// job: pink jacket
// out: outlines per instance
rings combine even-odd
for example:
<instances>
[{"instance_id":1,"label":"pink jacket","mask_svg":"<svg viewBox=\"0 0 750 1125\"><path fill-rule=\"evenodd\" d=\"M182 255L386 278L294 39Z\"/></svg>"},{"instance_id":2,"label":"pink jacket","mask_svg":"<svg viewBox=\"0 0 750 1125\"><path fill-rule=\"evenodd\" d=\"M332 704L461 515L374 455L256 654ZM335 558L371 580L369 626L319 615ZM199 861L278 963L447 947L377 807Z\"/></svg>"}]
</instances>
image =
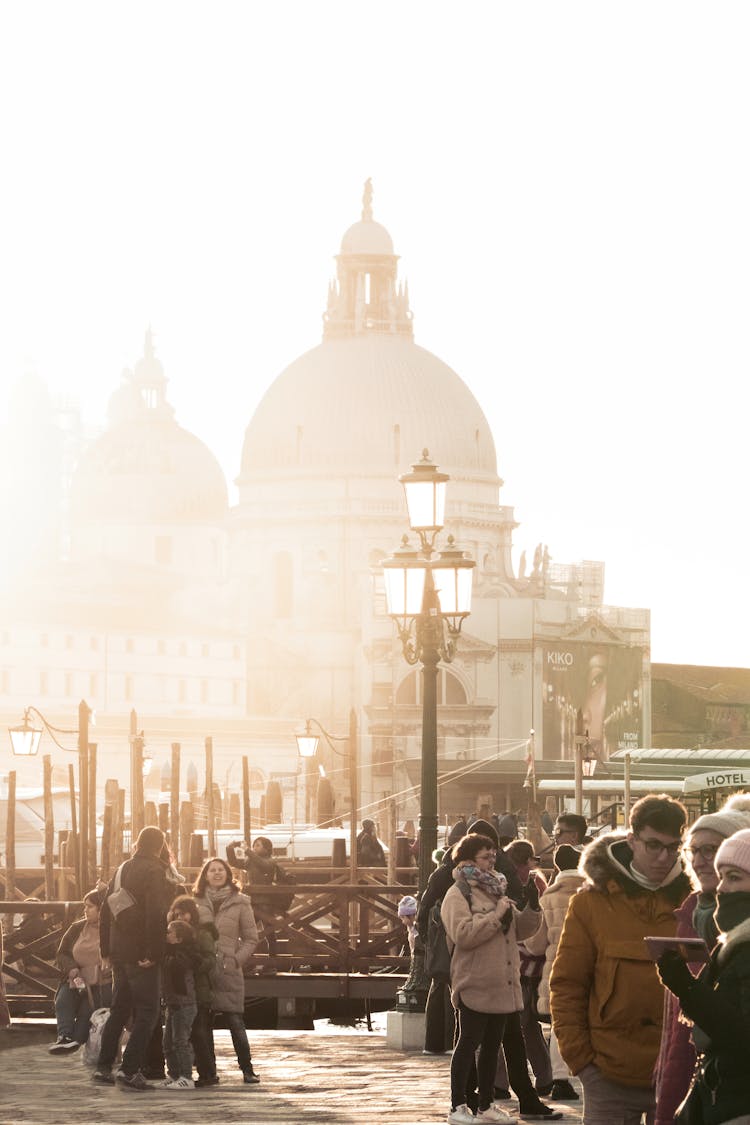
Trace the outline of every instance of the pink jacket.
<instances>
[{"instance_id":1,"label":"pink jacket","mask_svg":"<svg viewBox=\"0 0 750 1125\"><path fill-rule=\"evenodd\" d=\"M654 1073L657 1100L656 1107L655 1125L674 1125L675 1112L687 1093L695 1066L696 1052L691 1037L691 1028L679 1020L681 1010L679 1001L669 990L665 989L663 1025L660 1049ZM697 893L692 893L674 913L677 920L676 937L698 937L692 925L692 918L697 899ZM690 968L696 976L701 968L701 964L691 964Z\"/></svg>"}]
</instances>

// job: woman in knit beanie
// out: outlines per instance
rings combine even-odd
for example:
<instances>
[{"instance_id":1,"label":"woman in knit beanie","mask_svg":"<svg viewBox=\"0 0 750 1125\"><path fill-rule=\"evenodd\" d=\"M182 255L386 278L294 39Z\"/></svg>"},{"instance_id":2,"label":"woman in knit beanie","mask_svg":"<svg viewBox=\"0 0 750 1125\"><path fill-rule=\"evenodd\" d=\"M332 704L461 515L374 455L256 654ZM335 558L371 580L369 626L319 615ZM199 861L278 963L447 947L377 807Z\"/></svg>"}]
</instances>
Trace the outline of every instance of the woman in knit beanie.
<instances>
[{"instance_id":1,"label":"woman in knit beanie","mask_svg":"<svg viewBox=\"0 0 750 1125\"><path fill-rule=\"evenodd\" d=\"M415 942L417 933L416 926L416 918L418 907L417 901L415 897L410 895L405 895L399 901L397 907L397 913L400 920L406 928L410 955L413 955Z\"/></svg>"},{"instance_id":2,"label":"woman in knit beanie","mask_svg":"<svg viewBox=\"0 0 750 1125\"><path fill-rule=\"evenodd\" d=\"M718 812L706 814L698 818L689 829L685 855L700 884L692 920L695 931L713 949L718 933L714 919L715 895L718 879L714 861L721 842L741 830L750 828L750 794L738 793L730 797Z\"/></svg>"},{"instance_id":3,"label":"woman in knit beanie","mask_svg":"<svg viewBox=\"0 0 750 1125\"><path fill-rule=\"evenodd\" d=\"M700 816L688 830L684 855L700 887L675 912L678 937L702 937L710 950L715 944L719 933L714 918L718 875L713 863L721 843L740 829L750 828L750 794L738 793L729 798L717 812ZM690 1027L682 1018L679 1000L666 989L661 1045L655 1073L656 1101L655 1125L673 1125L675 1111L687 1093L695 1067L696 1053ZM697 963L691 966L696 975L702 966Z\"/></svg>"},{"instance_id":4,"label":"woman in knit beanie","mask_svg":"<svg viewBox=\"0 0 750 1125\"><path fill-rule=\"evenodd\" d=\"M697 980L676 951L664 953L657 964L662 981L680 1000L684 1014L694 1023L693 1035L698 1055L696 1076L689 1098L705 1125L750 1125L750 1101L747 1078L750 1061L750 873L750 828L745 828L724 840L716 852L715 863L719 878L715 917L722 936Z\"/></svg>"}]
</instances>

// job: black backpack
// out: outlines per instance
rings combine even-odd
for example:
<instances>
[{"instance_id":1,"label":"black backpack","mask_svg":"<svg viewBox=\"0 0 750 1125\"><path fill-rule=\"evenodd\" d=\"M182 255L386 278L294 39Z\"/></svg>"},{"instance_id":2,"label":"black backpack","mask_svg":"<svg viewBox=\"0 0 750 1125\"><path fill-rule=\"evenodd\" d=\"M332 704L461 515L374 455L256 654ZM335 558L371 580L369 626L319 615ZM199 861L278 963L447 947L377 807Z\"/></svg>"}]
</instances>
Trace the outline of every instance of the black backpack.
<instances>
[{"instance_id":1,"label":"black backpack","mask_svg":"<svg viewBox=\"0 0 750 1125\"><path fill-rule=\"evenodd\" d=\"M431 907L428 915L427 932L424 961L425 972L432 978L438 981L449 981L450 975L451 953L448 946L447 935L441 917L441 901Z\"/></svg>"},{"instance_id":2,"label":"black backpack","mask_svg":"<svg viewBox=\"0 0 750 1125\"><path fill-rule=\"evenodd\" d=\"M427 933L424 961L425 972L435 980L446 982L450 980L450 969L452 952L449 948L446 930L443 924L441 913L442 899L431 907L428 914ZM471 891L459 884L459 889L471 906Z\"/></svg>"}]
</instances>

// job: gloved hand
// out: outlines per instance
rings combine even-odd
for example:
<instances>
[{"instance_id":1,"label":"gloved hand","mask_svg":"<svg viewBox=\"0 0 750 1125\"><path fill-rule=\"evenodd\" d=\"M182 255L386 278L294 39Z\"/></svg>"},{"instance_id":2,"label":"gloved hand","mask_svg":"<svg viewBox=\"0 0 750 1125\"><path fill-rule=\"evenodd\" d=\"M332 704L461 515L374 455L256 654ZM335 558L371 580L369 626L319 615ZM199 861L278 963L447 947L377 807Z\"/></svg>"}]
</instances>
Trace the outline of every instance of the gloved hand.
<instances>
[{"instance_id":1,"label":"gloved hand","mask_svg":"<svg viewBox=\"0 0 750 1125\"><path fill-rule=\"evenodd\" d=\"M532 877L530 877L524 889L527 906L536 911L540 910L539 899L539 892L536 883Z\"/></svg>"},{"instance_id":2,"label":"gloved hand","mask_svg":"<svg viewBox=\"0 0 750 1125\"><path fill-rule=\"evenodd\" d=\"M496 904L495 912L501 919L501 929L503 933L507 933L513 919L513 906L511 901L507 896L502 896Z\"/></svg>"},{"instance_id":3,"label":"gloved hand","mask_svg":"<svg viewBox=\"0 0 750 1125\"><path fill-rule=\"evenodd\" d=\"M690 971L686 962L675 949L665 950L656 962L657 970L662 983L667 988L680 999L695 985L696 979Z\"/></svg>"}]
</instances>

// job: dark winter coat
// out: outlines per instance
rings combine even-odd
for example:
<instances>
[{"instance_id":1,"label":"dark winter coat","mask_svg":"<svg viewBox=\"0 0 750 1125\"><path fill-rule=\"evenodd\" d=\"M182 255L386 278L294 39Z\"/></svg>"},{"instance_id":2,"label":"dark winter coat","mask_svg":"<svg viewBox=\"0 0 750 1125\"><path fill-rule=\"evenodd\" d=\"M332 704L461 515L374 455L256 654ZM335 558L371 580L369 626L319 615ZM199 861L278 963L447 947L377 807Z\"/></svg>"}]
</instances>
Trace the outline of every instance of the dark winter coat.
<instances>
[{"instance_id":1,"label":"dark winter coat","mask_svg":"<svg viewBox=\"0 0 750 1125\"><path fill-rule=\"evenodd\" d=\"M229 844L226 849L229 864L236 868L246 871L251 888L244 888L249 892L254 909L258 907L268 911L282 913L285 905L281 899L273 895L267 895L255 889L257 885L268 886L293 883L294 881L275 860L261 856L249 849L245 859L237 856L235 845Z\"/></svg>"},{"instance_id":2,"label":"dark winter coat","mask_svg":"<svg viewBox=\"0 0 750 1125\"><path fill-rule=\"evenodd\" d=\"M143 961L161 962L164 955L167 913L175 892L175 884L168 879L169 867L162 859L137 852L123 864L121 884L135 899L135 903L116 918L112 915L105 902L100 913L100 943L102 956L121 964ZM113 892L114 876L107 889L107 896Z\"/></svg>"},{"instance_id":3,"label":"dark winter coat","mask_svg":"<svg viewBox=\"0 0 750 1125\"><path fill-rule=\"evenodd\" d=\"M717 945L697 981L682 997L682 1010L698 1027L711 1040L699 1059L701 1075L699 1083L704 1125L718 1125L749 1113L750 1105L750 922L748 918L727 933L724 943Z\"/></svg>"},{"instance_id":4,"label":"dark winter coat","mask_svg":"<svg viewBox=\"0 0 750 1125\"><path fill-rule=\"evenodd\" d=\"M56 960L63 981L68 980L70 971L80 967L73 955L73 948L87 923L85 918L72 923L63 935L56 954ZM99 979L103 982L109 982L111 978L111 971L103 971L99 966Z\"/></svg>"},{"instance_id":5,"label":"dark winter coat","mask_svg":"<svg viewBox=\"0 0 750 1125\"><path fill-rule=\"evenodd\" d=\"M386 860L384 851L378 837L363 828L357 836L357 864L364 867L386 867Z\"/></svg>"},{"instance_id":6,"label":"dark winter coat","mask_svg":"<svg viewBox=\"0 0 750 1125\"><path fill-rule=\"evenodd\" d=\"M162 968L162 992L165 1003L171 1007L180 1007L196 1003L195 973L200 964L200 954L196 942L184 942L174 945L167 944Z\"/></svg>"},{"instance_id":7,"label":"dark winter coat","mask_svg":"<svg viewBox=\"0 0 750 1125\"><path fill-rule=\"evenodd\" d=\"M467 834L469 830L468 826L465 820L461 818L453 825L448 833L446 841L446 847L450 848Z\"/></svg>"},{"instance_id":8,"label":"dark winter coat","mask_svg":"<svg viewBox=\"0 0 750 1125\"><path fill-rule=\"evenodd\" d=\"M212 1001L212 989L217 970L218 939L219 935L214 922L199 922L197 929L197 945L200 958L194 972L196 1000L199 1005L209 1007Z\"/></svg>"},{"instance_id":9,"label":"dark winter coat","mask_svg":"<svg viewBox=\"0 0 750 1125\"><path fill-rule=\"evenodd\" d=\"M690 880L681 872L666 886L651 892L626 874L633 855L622 833L602 835L585 849L579 869L587 876L587 883L571 898L550 979L551 1016L561 1054L572 1073L577 1074L588 1064L593 1062L606 1078L630 1087L651 1088L661 1037L663 1001L662 985L643 939L647 936L674 936L676 928L674 912L691 891Z\"/></svg>"}]
</instances>

